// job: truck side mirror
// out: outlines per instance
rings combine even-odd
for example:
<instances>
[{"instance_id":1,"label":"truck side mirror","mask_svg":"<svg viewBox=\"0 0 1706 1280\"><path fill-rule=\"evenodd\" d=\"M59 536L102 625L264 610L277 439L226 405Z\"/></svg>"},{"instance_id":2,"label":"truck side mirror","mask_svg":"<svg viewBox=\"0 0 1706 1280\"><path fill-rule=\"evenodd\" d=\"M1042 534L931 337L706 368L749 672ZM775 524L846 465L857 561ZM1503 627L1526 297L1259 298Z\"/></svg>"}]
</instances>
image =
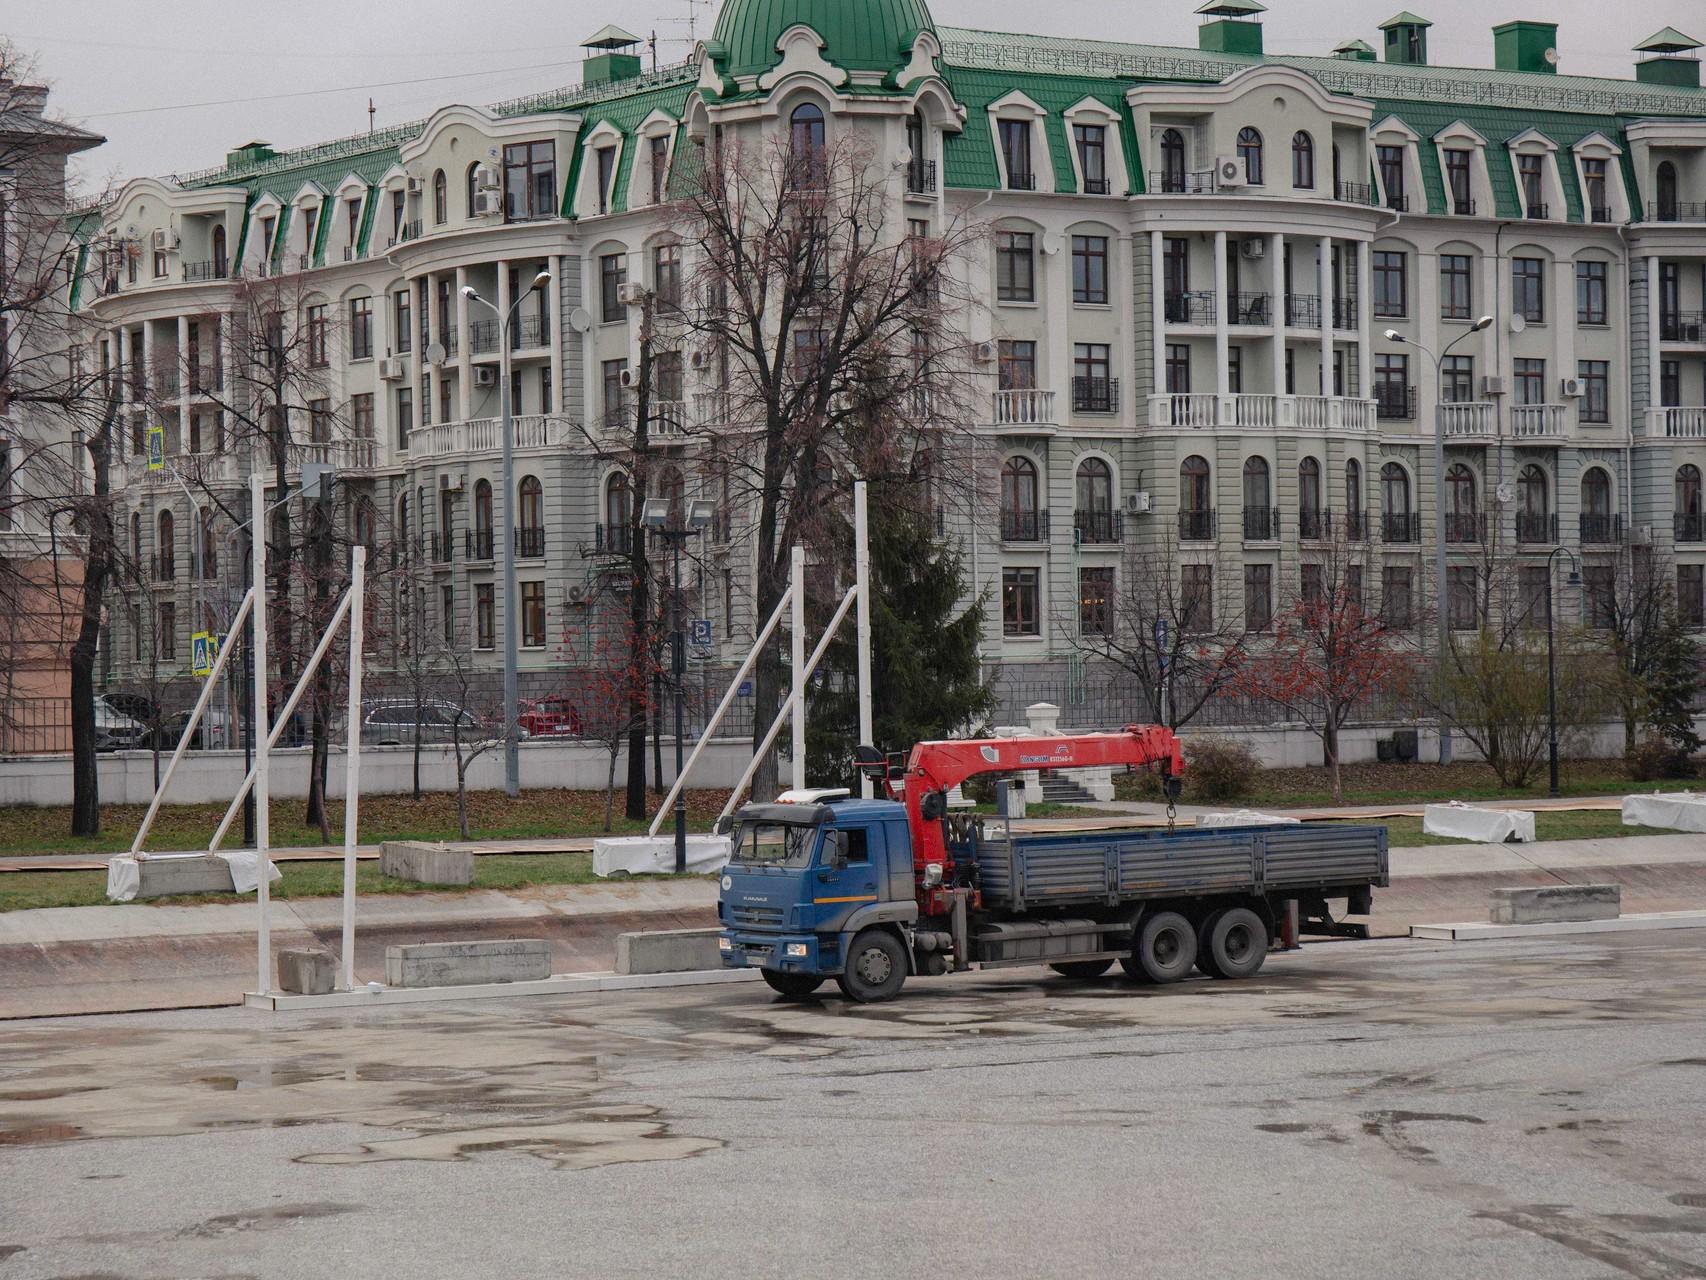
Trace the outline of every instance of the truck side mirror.
<instances>
[{"instance_id":1,"label":"truck side mirror","mask_svg":"<svg viewBox=\"0 0 1706 1280\"><path fill-rule=\"evenodd\" d=\"M922 818L927 821L937 821L944 817L947 811L947 804L946 793L939 791L933 791L923 796L920 802L920 813Z\"/></svg>"},{"instance_id":2,"label":"truck side mirror","mask_svg":"<svg viewBox=\"0 0 1706 1280\"><path fill-rule=\"evenodd\" d=\"M719 835L726 836L731 834L734 829L735 823L733 814L721 817L717 823L716 832Z\"/></svg>"}]
</instances>

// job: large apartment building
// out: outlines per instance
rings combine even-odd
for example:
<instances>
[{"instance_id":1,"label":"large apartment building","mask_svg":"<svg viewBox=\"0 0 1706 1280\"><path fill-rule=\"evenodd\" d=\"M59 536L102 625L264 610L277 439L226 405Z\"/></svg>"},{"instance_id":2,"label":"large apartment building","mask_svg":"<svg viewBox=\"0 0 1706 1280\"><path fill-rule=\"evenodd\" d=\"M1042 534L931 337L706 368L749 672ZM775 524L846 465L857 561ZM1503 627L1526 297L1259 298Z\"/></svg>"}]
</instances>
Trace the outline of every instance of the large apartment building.
<instances>
[{"instance_id":1,"label":"large apartment building","mask_svg":"<svg viewBox=\"0 0 1706 1280\"><path fill-rule=\"evenodd\" d=\"M247 290L289 290L325 387L294 428L297 460L338 465L352 529L388 522L431 562L415 608L484 663L496 664L499 325L465 289L518 316L510 341L523 672L561 662L556 638L598 594L629 515L619 461L600 442L625 430L641 293L672 288L685 268L667 216L673 186L712 136L862 131L893 171L893 199L916 235L971 218L990 229L971 271L981 474L963 486L988 500L954 525L987 608L984 655L1008 672L1075 673L1076 640L1105 626L1122 576L1145 549L1169 547L1190 592L1225 574L1251 628L1264 627L1312 544L1345 537L1364 549L1391 617L1425 616L1436 593L1430 548L1442 520L1451 552L1445 619L1473 626L1477 575L1493 562L1543 576L1559 545L1579 556L1591 592L1633 544L1673 561L1680 608L1699 626L1706 553L1706 110L1694 40L1667 27L1635 51L1631 79L1575 77L1558 63L1555 26L1525 20L1494 28L1494 68L1439 67L1428 58L1429 21L1409 12L1319 55L1267 53L1258 3L1207 3L1196 49L1128 42L938 27L922 0L725 0L715 31L686 64L645 73L628 34L609 28L589 40L582 86L487 108L448 105L424 122L288 152L251 142L211 171L129 183L87 249L78 304L91 324L90 359L121 374L133 417L124 482L136 562L151 565L146 602L115 620L110 662L187 663L192 613L213 597L190 579L231 573L215 527L193 555L210 489L236 492L253 461L229 439L217 404ZM697 578L698 604L725 656L741 652L753 631L746 525L737 510L716 523ZM653 433L669 445L680 491L699 494L696 433L721 411L712 370L668 353L657 365ZM168 470L147 469L147 424L164 424Z\"/></svg>"}]
</instances>

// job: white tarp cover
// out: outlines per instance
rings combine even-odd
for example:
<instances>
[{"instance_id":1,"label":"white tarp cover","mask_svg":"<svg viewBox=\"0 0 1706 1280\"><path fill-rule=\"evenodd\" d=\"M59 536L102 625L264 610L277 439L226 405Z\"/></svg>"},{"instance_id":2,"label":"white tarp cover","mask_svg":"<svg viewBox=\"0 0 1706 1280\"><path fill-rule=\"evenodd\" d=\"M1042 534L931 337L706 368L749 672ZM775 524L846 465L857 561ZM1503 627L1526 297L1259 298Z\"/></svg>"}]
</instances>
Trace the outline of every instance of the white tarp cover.
<instances>
[{"instance_id":1,"label":"white tarp cover","mask_svg":"<svg viewBox=\"0 0 1706 1280\"><path fill-rule=\"evenodd\" d=\"M676 863L673 833L656 836L599 838L594 841L593 869L596 876L608 877L615 873L636 874L674 874ZM732 843L729 837L713 835L688 835L687 840L687 869L690 874L710 874L721 870L731 857Z\"/></svg>"},{"instance_id":2,"label":"white tarp cover","mask_svg":"<svg viewBox=\"0 0 1706 1280\"><path fill-rule=\"evenodd\" d=\"M217 855L226 860L230 867L235 891L239 893L252 893L258 891L258 877L259 857L257 852L252 850L238 850ZM268 884L279 882L283 878L277 866L269 861L268 866Z\"/></svg>"},{"instance_id":3,"label":"white tarp cover","mask_svg":"<svg viewBox=\"0 0 1706 1280\"><path fill-rule=\"evenodd\" d=\"M1706 832L1706 794L1680 793L1626 796L1622 803L1622 821L1624 825L1641 826L1696 832Z\"/></svg>"},{"instance_id":4,"label":"white tarp cover","mask_svg":"<svg viewBox=\"0 0 1706 1280\"><path fill-rule=\"evenodd\" d=\"M126 902L134 900L140 888L140 871L135 858L129 855L114 857L109 863L107 895L113 901Z\"/></svg>"},{"instance_id":5,"label":"white tarp cover","mask_svg":"<svg viewBox=\"0 0 1706 1280\"><path fill-rule=\"evenodd\" d=\"M1454 801L1447 804L1425 806L1423 826L1424 834L1488 843L1521 842L1533 843L1535 839L1535 816L1529 811L1478 808Z\"/></svg>"},{"instance_id":6,"label":"white tarp cover","mask_svg":"<svg viewBox=\"0 0 1706 1280\"><path fill-rule=\"evenodd\" d=\"M1282 824L1298 824L1300 820L1294 817L1278 816L1247 809L1233 811L1205 813L1197 816L1195 825L1200 828L1219 828Z\"/></svg>"}]
</instances>

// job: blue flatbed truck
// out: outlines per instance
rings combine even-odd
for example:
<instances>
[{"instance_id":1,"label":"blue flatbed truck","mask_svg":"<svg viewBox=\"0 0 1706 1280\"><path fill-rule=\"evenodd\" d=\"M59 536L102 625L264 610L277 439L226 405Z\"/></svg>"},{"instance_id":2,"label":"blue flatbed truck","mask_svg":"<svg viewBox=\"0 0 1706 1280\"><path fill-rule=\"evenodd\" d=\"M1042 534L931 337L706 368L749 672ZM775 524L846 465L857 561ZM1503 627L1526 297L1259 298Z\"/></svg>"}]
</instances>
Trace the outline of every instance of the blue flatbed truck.
<instances>
[{"instance_id":1,"label":"blue flatbed truck","mask_svg":"<svg viewBox=\"0 0 1706 1280\"><path fill-rule=\"evenodd\" d=\"M1094 979L1119 962L1136 980L1176 982L1196 970L1218 979L1249 977L1259 970L1292 905L1331 928L1328 901L1344 899L1347 914L1367 914L1374 889L1389 884L1387 833L1382 826L1283 824L1233 828L1125 829L1013 836L1005 823L948 814L944 779L957 771L918 765L920 750L954 744L920 744L903 779L903 801L855 799L843 792L808 797L802 803L748 804L735 815L733 856L720 881L720 949L725 967L757 967L774 990L789 996L806 996L832 978L849 998L862 1002L893 999L908 978L1010 966L1046 965L1070 979ZM1063 766L1106 756L1093 748L1063 756L1054 737L1047 766L1025 755L1024 739L998 739L988 771Z\"/></svg>"}]
</instances>

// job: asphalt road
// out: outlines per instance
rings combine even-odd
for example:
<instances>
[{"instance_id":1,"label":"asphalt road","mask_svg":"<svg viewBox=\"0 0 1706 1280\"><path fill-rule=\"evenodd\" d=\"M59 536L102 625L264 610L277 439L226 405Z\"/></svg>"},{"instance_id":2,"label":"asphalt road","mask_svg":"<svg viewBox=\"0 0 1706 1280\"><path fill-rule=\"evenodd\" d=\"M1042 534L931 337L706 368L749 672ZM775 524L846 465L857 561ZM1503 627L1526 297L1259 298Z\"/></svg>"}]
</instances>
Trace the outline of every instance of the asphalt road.
<instances>
[{"instance_id":1,"label":"asphalt road","mask_svg":"<svg viewBox=\"0 0 1706 1280\"><path fill-rule=\"evenodd\" d=\"M1706 1277L1706 940L1692 932L1474 944L1324 943L1275 959L1257 980L1142 989L1112 979L1078 986L1030 969L917 984L889 1007L781 1003L755 987L394 1008L331 1016L208 1011L0 1024L0 1280L67 1277L901 1276L1627 1277Z\"/></svg>"}]
</instances>

